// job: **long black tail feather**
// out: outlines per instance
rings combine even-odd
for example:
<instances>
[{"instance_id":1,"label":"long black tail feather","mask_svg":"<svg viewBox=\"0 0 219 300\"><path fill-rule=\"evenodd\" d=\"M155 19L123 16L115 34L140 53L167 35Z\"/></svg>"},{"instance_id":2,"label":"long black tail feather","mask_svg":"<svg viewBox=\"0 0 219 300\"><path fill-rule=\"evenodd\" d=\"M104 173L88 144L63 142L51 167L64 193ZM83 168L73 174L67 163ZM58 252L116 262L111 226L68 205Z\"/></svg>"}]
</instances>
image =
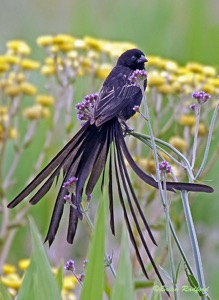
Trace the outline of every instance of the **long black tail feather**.
<instances>
[{"instance_id":1,"label":"long black tail feather","mask_svg":"<svg viewBox=\"0 0 219 300\"><path fill-rule=\"evenodd\" d=\"M115 170L115 180L117 184L118 195L121 203L130 238L135 250L137 258L144 274L148 278L146 270L134 236L126 206L128 206L139 236L148 257L162 285L164 285L162 278L152 257L142 232L139 221L144 225L152 242L157 245L135 193L126 167L125 158L133 170L142 180L153 187L158 188L158 183L150 176L142 171L133 159L127 148L120 123L116 118L104 124L99 128L87 122L79 131L55 157L51 161L27 186L13 201L8 204L9 208L15 207L19 203L39 186L38 192L37 190L30 200L33 205L39 202L44 195L49 191L55 179L57 179L63 170L63 183L73 176L78 178L76 184L75 195L72 193L67 236L67 242L73 243L78 223L78 218L82 219L81 204L82 196L84 189L87 196L91 194L101 174L103 174L101 186L103 186L107 162L108 158L108 188L111 233L115 234L113 186L113 167ZM51 245L55 238L63 214L65 202L63 197L68 194L68 190L64 188L62 183L57 196L52 215L47 235L45 239ZM174 192L176 190L185 190L211 193L214 190L210 187L205 185L173 182L167 182L167 189ZM125 199L128 201L125 205Z\"/></svg>"}]
</instances>

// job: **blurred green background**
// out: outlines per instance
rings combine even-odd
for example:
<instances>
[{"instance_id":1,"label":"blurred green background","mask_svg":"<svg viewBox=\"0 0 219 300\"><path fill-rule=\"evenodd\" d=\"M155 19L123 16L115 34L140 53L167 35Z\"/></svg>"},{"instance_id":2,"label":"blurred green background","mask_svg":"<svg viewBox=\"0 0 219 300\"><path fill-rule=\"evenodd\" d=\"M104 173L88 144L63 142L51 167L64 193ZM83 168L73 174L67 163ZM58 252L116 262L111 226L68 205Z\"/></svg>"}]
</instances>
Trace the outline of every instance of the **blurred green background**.
<instances>
[{"instance_id":1,"label":"blurred green background","mask_svg":"<svg viewBox=\"0 0 219 300\"><path fill-rule=\"evenodd\" d=\"M43 55L43 51L36 46L36 38L41 35L47 34L68 33L78 37L89 35L105 39L135 42L146 54L157 55L177 60L181 64L191 61L217 66L219 65L219 20L218 16L219 6L218 0L174 0L137 0L133 1L121 0L48 0L0 0L1 5L0 14L0 52L5 52L5 42L12 39L25 39L32 47L33 53L32 57L37 59ZM196 203L193 210L195 222L199 224L197 230L201 237L209 242L209 249L205 246L202 250L203 259L207 282L211 282L211 294L214 294L215 300L219 295L215 290L218 285L219 271L218 255L219 251L218 221L219 205L217 199L219 195L218 180L215 180L212 184L216 190L214 196L208 198L208 202L202 197ZM218 163L208 175L209 180L217 178L219 164ZM42 206L50 206L45 200L37 209L42 210ZM17 238L21 237L19 233Z\"/></svg>"},{"instance_id":2,"label":"blurred green background","mask_svg":"<svg viewBox=\"0 0 219 300\"><path fill-rule=\"evenodd\" d=\"M183 63L192 60L210 64L218 64L219 34L219 21L218 14L219 4L217 0L186 0L182 1L178 0L137 0L133 1L119 0L98 0L49 0L45 1L39 0L1 0L0 21L0 42L2 48L5 41L16 38L23 38L34 45L36 37L43 34L69 33L76 36L91 35L101 38L117 40L126 40L135 42L148 53L161 55L170 58L175 59Z\"/></svg>"}]
</instances>

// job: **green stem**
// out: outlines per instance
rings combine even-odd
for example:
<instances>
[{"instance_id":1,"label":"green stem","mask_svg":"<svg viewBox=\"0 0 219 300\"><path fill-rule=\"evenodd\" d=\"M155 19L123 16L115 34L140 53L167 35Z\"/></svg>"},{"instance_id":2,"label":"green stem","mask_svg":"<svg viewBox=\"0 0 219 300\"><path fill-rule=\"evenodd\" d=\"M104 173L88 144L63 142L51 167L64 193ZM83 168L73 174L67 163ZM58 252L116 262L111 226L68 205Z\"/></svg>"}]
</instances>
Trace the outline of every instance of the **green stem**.
<instances>
[{"instance_id":1,"label":"green stem","mask_svg":"<svg viewBox=\"0 0 219 300\"><path fill-rule=\"evenodd\" d=\"M196 122L195 127L194 138L192 154L192 159L191 168L193 169L195 164L196 154L197 146L198 136L198 132L200 120L200 114L201 104L199 104L197 105Z\"/></svg>"},{"instance_id":2,"label":"green stem","mask_svg":"<svg viewBox=\"0 0 219 300\"><path fill-rule=\"evenodd\" d=\"M159 167L158 157L155 140L153 133L152 127L150 122L150 118L146 97L143 86L142 84L141 89L143 98L145 114L145 117L147 121L147 125L150 137L151 143L152 148L154 156L156 171L156 175L157 177L160 196L161 201L163 205L166 216L166 221L167 227L166 225L167 240L168 246L169 258L172 275L172 279L174 290L174 299L178 299L176 286L175 273L175 269L173 257L172 246L170 233L169 220L169 212L167 207L167 203L166 199L167 199L165 182L163 183L164 185L164 191L163 189L161 179L162 179L160 174Z\"/></svg>"},{"instance_id":3,"label":"green stem","mask_svg":"<svg viewBox=\"0 0 219 300\"><path fill-rule=\"evenodd\" d=\"M162 180L163 178L163 192L164 198L163 196L164 204L164 208L166 219L166 227L168 251L169 261L171 269L172 280L174 293L174 299L178 300L176 281L176 273L175 269L173 253L171 237L170 226L170 221L169 223L170 218L169 209L169 205L167 197L166 182L166 174L164 174Z\"/></svg>"},{"instance_id":4,"label":"green stem","mask_svg":"<svg viewBox=\"0 0 219 300\"><path fill-rule=\"evenodd\" d=\"M191 244L194 257L197 274L199 285L203 291L206 287L205 282L204 275L201 258L198 242L194 225L191 212L189 203L188 198L188 192L186 191L181 191L182 198L185 216L189 234ZM203 299L207 299L207 298L206 294Z\"/></svg>"},{"instance_id":5,"label":"green stem","mask_svg":"<svg viewBox=\"0 0 219 300\"><path fill-rule=\"evenodd\" d=\"M210 146L212 139L213 130L214 128L218 113L219 105L219 100L214 111L214 113L211 122L208 135L206 146L203 159L200 167L195 177L195 179L198 179L202 173L205 167L207 160L209 152Z\"/></svg>"}]
</instances>

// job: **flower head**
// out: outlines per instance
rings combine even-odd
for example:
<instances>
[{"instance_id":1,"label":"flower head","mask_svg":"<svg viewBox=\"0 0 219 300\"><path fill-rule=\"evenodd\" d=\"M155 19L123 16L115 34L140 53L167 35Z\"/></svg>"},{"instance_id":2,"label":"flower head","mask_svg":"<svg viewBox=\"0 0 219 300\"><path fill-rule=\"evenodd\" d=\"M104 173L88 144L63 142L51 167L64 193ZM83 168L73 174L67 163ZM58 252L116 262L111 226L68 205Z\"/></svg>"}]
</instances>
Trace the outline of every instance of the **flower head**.
<instances>
[{"instance_id":1,"label":"flower head","mask_svg":"<svg viewBox=\"0 0 219 300\"><path fill-rule=\"evenodd\" d=\"M189 108L195 112L196 112L196 105L197 104L193 103L188 107L191 107Z\"/></svg>"},{"instance_id":2,"label":"flower head","mask_svg":"<svg viewBox=\"0 0 219 300\"><path fill-rule=\"evenodd\" d=\"M145 70L140 70L138 69L133 72L132 73L129 77L129 80L132 84L136 84L141 85L146 78L147 78L147 74Z\"/></svg>"},{"instance_id":3,"label":"flower head","mask_svg":"<svg viewBox=\"0 0 219 300\"><path fill-rule=\"evenodd\" d=\"M75 272L75 265L74 261L70 259L70 260L67 261L65 265L65 269L70 271Z\"/></svg>"},{"instance_id":4,"label":"flower head","mask_svg":"<svg viewBox=\"0 0 219 300\"><path fill-rule=\"evenodd\" d=\"M166 161L161 161L163 162L159 163L159 170L163 173L170 173L172 169L170 164Z\"/></svg>"},{"instance_id":5,"label":"flower head","mask_svg":"<svg viewBox=\"0 0 219 300\"><path fill-rule=\"evenodd\" d=\"M86 95L83 100L83 101L77 104L76 105L76 109L78 110L77 115L79 120L84 120L86 121L91 119L92 117L93 119L94 111L94 107L95 103L98 98L98 94L97 93L93 93L95 94Z\"/></svg>"},{"instance_id":6,"label":"flower head","mask_svg":"<svg viewBox=\"0 0 219 300\"><path fill-rule=\"evenodd\" d=\"M78 178L76 177L70 177L67 181L63 182L63 183L62 187L67 189L70 193L74 194L75 192L76 184L78 180ZM68 198L66 194L66 197L63 199L67 201L68 199L66 198Z\"/></svg>"},{"instance_id":7,"label":"flower head","mask_svg":"<svg viewBox=\"0 0 219 300\"><path fill-rule=\"evenodd\" d=\"M198 103L203 104L211 98L211 96L203 91L198 91L200 92L196 92L192 94L192 97L198 101Z\"/></svg>"}]
</instances>

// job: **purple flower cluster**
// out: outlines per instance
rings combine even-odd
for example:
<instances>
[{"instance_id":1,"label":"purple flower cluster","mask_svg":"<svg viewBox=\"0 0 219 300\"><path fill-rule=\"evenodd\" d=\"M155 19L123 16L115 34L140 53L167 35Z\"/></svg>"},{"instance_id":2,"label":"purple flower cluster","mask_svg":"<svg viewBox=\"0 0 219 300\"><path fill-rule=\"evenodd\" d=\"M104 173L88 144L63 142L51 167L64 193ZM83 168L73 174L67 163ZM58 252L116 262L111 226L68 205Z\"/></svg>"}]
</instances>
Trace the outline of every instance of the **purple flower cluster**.
<instances>
[{"instance_id":1,"label":"purple flower cluster","mask_svg":"<svg viewBox=\"0 0 219 300\"><path fill-rule=\"evenodd\" d=\"M84 120L86 121L92 118L93 116L94 107L95 103L98 98L98 93L93 93L95 94L86 95L83 100L83 101L77 104L76 105L76 109L78 110L77 115L78 119L80 120Z\"/></svg>"},{"instance_id":2,"label":"purple flower cluster","mask_svg":"<svg viewBox=\"0 0 219 300\"><path fill-rule=\"evenodd\" d=\"M74 261L70 259L70 260L67 261L65 265L65 269L70 271L75 272L75 265Z\"/></svg>"},{"instance_id":3,"label":"purple flower cluster","mask_svg":"<svg viewBox=\"0 0 219 300\"><path fill-rule=\"evenodd\" d=\"M203 91L198 91L200 92L196 92L192 94L192 97L198 101L198 103L203 104L211 98L211 96Z\"/></svg>"},{"instance_id":4,"label":"purple flower cluster","mask_svg":"<svg viewBox=\"0 0 219 300\"><path fill-rule=\"evenodd\" d=\"M138 69L133 72L132 73L129 77L129 81L134 84L137 84L135 83L139 84L147 78L147 74L145 70L140 70Z\"/></svg>"},{"instance_id":5,"label":"purple flower cluster","mask_svg":"<svg viewBox=\"0 0 219 300\"><path fill-rule=\"evenodd\" d=\"M67 189L69 192L70 194L66 195L65 194L64 199L66 202L70 202L71 198L71 197L70 193L71 194L75 194L76 184L78 180L78 178L76 177L70 177L67 181L63 182L63 183L62 187Z\"/></svg>"},{"instance_id":6,"label":"purple flower cluster","mask_svg":"<svg viewBox=\"0 0 219 300\"><path fill-rule=\"evenodd\" d=\"M159 170L162 172L166 173L170 173L172 169L170 164L166 161L161 161L163 162L159 163Z\"/></svg>"},{"instance_id":7,"label":"purple flower cluster","mask_svg":"<svg viewBox=\"0 0 219 300\"><path fill-rule=\"evenodd\" d=\"M63 183L62 187L64 188L68 188L75 184L78 180L78 178L76 177L70 177L68 180Z\"/></svg>"}]
</instances>

